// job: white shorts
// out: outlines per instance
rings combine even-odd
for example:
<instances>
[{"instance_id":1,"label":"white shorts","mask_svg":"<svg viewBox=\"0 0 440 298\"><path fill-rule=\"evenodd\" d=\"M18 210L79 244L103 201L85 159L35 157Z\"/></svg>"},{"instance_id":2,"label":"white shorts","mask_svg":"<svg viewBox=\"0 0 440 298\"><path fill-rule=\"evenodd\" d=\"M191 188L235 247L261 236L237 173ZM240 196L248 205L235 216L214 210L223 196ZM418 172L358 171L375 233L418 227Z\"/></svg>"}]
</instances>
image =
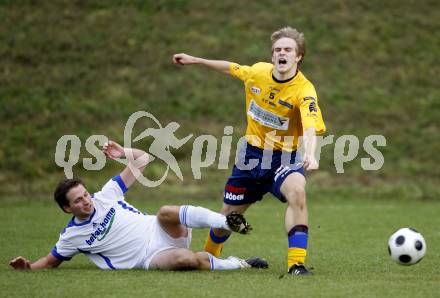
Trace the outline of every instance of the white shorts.
<instances>
[{"instance_id":1,"label":"white shorts","mask_svg":"<svg viewBox=\"0 0 440 298\"><path fill-rule=\"evenodd\" d=\"M152 226L150 230L149 241L147 245L146 255L144 265L144 269L149 269L151 261L157 254L161 252L169 249L180 248L189 248L191 243L192 235L192 229L187 227L188 233L186 237L174 238L164 231L158 221L156 217L152 224Z\"/></svg>"}]
</instances>

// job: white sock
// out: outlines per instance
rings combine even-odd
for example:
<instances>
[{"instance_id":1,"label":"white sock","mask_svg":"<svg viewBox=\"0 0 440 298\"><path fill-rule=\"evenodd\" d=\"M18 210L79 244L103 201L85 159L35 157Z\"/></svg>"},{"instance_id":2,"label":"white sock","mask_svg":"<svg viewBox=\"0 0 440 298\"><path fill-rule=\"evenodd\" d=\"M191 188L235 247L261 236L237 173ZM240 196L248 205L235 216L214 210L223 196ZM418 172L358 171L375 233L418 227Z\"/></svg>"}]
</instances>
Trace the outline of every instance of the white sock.
<instances>
[{"instance_id":1,"label":"white sock","mask_svg":"<svg viewBox=\"0 0 440 298\"><path fill-rule=\"evenodd\" d=\"M211 270L229 270L245 268L250 267L248 264L245 264L245 261L235 257L230 257L226 259L220 259L213 256L212 254L208 253L209 258L211 265Z\"/></svg>"},{"instance_id":2,"label":"white sock","mask_svg":"<svg viewBox=\"0 0 440 298\"><path fill-rule=\"evenodd\" d=\"M209 227L214 228L219 228L231 231L226 222L226 217L223 215L202 207L197 207L189 205L184 205L180 207L179 216L181 224L191 228L205 228Z\"/></svg>"}]
</instances>

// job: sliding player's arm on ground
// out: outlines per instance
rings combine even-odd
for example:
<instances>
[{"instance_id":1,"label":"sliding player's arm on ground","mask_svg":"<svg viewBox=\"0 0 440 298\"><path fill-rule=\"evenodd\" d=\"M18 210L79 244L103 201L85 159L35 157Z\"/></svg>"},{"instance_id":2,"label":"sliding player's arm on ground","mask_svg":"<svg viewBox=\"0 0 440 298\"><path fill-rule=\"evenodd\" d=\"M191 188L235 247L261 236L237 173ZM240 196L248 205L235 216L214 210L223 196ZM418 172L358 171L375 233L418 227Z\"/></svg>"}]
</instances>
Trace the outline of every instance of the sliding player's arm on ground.
<instances>
[{"instance_id":1,"label":"sliding player's arm on ground","mask_svg":"<svg viewBox=\"0 0 440 298\"><path fill-rule=\"evenodd\" d=\"M140 176L143 171L148 163L150 159L148 154L144 151L139 149L129 148L125 148L113 141L109 141L104 145L102 150L107 157L111 159L123 158L124 157L127 159L128 163L125 169L121 173L120 175L126 187L128 188L135 182L137 177Z\"/></svg>"},{"instance_id":2,"label":"sliding player's arm on ground","mask_svg":"<svg viewBox=\"0 0 440 298\"><path fill-rule=\"evenodd\" d=\"M55 257L50 253L48 255L41 258L35 262L33 263L21 256L17 257L10 261L9 265L15 269L18 270L33 270L42 269L55 268L59 266L63 261Z\"/></svg>"},{"instance_id":3,"label":"sliding player's arm on ground","mask_svg":"<svg viewBox=\"0 0 440 298\"><path fill-rule=\"evenodd\" d=\"M179 65L192 65L196 64L203 65L209 68L225 74L230 74L230 66L231 62L227 61L219 60L211 60L193 56L188 55L184 53L181 53L173 55L173 63Z\"/></svg>"}]
</instances>

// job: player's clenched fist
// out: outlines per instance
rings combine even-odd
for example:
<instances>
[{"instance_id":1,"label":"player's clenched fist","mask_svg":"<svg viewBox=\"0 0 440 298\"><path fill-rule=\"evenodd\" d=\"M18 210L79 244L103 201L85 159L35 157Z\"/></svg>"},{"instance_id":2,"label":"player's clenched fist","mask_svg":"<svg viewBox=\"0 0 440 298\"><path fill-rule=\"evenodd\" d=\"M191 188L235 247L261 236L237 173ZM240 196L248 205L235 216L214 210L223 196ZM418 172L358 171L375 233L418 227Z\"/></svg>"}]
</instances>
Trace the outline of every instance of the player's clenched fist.
<instances>
[{"instance_id":1,"label":"player's clenched fist","mask_svg":"<svg viewBox=\"0 0 440 298\"><path fill-rule=\"evenodd\" d=\"M197 58L183 53L178 53L180 54L175 54L172 59L174 64L182 65L186 65L193 64L197 63Z\"/></svg>"},{"instance_id":2,"label":"player's clenched fist","mask_svg":"<svg viewBox=\"0 0 440 298\"><path fill-rule=\"evenodd\" d=\"M9 265L15 269L18 270L22 270L31 269L30 266L30 260L29 262L26 258L19 256L10 261Z\"/></svg>"}]
</instances>

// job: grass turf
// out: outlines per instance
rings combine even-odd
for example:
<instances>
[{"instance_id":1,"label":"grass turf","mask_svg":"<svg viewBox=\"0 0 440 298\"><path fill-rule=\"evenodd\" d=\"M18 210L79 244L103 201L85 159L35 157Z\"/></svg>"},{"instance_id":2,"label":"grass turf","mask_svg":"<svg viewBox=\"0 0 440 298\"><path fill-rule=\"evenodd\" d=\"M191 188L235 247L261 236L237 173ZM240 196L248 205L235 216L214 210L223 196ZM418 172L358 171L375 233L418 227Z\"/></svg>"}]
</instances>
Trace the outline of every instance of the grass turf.
<instances>
[{"instance_id":1,"label":"grass turf","mask_svg":"<svg viewBox=\"0 0 440 298\"><path fill-rule=\"evenodd\" d=\"M316 274L312 277L296 278L286 274L286 238L283 230L284 206L269 197L248 210L247 217L255 228L250 236L235 235L228 241L222 256L236 255L242 257L263 256L270 262L269 270L250 270L222 272L166 272L134 270L118 271L107 271L99 270L83 256L77 256L72 261L63 263L58 269L35 272L15 272L7 266L8 261L19 254L34 260L48 252L57 240L58 234L69 218L58 211L56 206L43 203L6 203L0 211L0 230L2 241L0 261L0 291L3 296L64 296L68 294L89 296L97 293L107 296L143 296L166 297L174 296L189 297L193 296L220 297L240 295L244 297L259 296L284 296L289 295L315 297L435 297L438 289L439 237L437 212L440 206L438 202L426 201L368 200L335 198L328 195L309 199L310 219L310 232L308 264ZM387 240L394 230L405 226L412 226L422 232L427 242L428 250L424 260L415 266L405 267L393 263L387 253ZM136 202L136 206L149 213L155 213L160 205L183 202L169 200L152 202ZM208 230L196 230L193 237L192 250L201 249ZM190 203L216 209L221 205L217 202L197 200Z\"/></svg>"}]
</instances>

